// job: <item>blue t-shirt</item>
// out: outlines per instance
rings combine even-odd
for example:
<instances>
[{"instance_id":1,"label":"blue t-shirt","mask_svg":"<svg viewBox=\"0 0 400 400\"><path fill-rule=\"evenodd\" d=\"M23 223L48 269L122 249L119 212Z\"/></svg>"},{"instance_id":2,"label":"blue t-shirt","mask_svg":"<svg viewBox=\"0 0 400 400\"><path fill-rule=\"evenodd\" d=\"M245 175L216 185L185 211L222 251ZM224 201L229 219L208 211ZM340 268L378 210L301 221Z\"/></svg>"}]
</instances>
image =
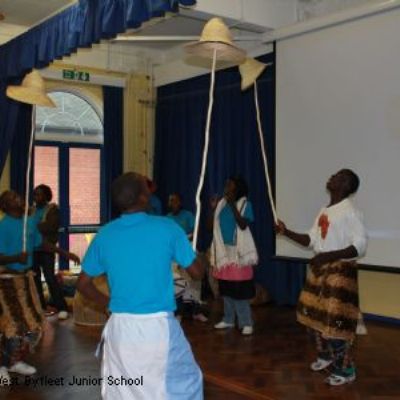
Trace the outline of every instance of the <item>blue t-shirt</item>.
<instances>
[{"instance_id":1,"label":"blue t-shirt","mask_svg":"<svg viewBox=\"0 0 400 400\"><path fill-rule=\"evenodd\" d=\"M193 213L187 210L181 209L177 214L169 213L167 217L172 219L173 220L184 230L186 234L190 234L193 233L194 227L194 222L195 222Z\"/></svg>"},{"instance_id":2,"label":"blue t-shirt","mask_svg":"<svg viewBox=\"0 0 400 400\"><path fill-rule=\"evenodd\" d=\"M149 202L149 208L148 213L152 215L162 215L162 205L160 200L156 195L152 194L150 197Z\"/></svg>"},{"instance_id":3,"label":"blue t-shirt","mask_svg":"<svg viewBox=\"0 0 400 400\"><path fill-rule=\"evenodd\" d=\"M22 250L23 222L23 218L16 218L6 215L0 221L0 254L8 256L20 254ZM19 271L23 271L32 267L33 259L33 254L34 248L41 246L42 242L42 238L37 228L36 222L32 217L28 217L27 228L27 247L28 259L27 264L13 263L5 265L7 268Z\"/></svg>"},{"instance_id":4,"label":"blue t-shirt","mask_svg":"<svg viewBox=\"0 0 400 400\"><path fill-rule=\"evenodd\" d=\"M44 207L40 208L36 207L34 212L31 217L35 222L36 225L38 225L43 219L46 209L46 207Z\"/></svg>"},{"instance_id":5,"label":"blue t-shirt","mask_svg":"<svg viewBox=\"0 0 400 400\"><path fill-rule=\"evenodd\" d=\"M106 273L110 289L110 310L115 313L135 313L139 314L152 313L163 311L174 311L176 307L174 296L174 289L171 265L173 261L185 268L190 266L195 258L195 254L183 230L172 221L164 217L152 216L141 212L139 213L125 214L106 225L100 230L89 247L82 263L82 269L87 275L94 277Z\"/></svg>"},{"instance_id":6,"label":"blue t-shirt","mask_svg":"<svg viewBox=\"0 0 400 400\"><path fill-rule=\"evenodd\" d=\"M235 245L236 232L237 226L235 218L231 208L227 203L226 206L220 211L219 219L222 237L225 244L230 245ZM244 212L241 212L242 216L249 222L254 222L254 217L252 205L250 201L246 201Z\"/></svg>"},{"instance_id":7,"label":"blue t-shirt","mask_svg":"<svg viewBox=\"0 0 400 400\"><path fill-rule=\"evenodd\" d=\"M31 216L32 222L35 226L38 231L38 225L43 219L46 209L46 207L41 207L43 208L35 208L35 210L33 214Z\"/></svg>"}]
</instances>

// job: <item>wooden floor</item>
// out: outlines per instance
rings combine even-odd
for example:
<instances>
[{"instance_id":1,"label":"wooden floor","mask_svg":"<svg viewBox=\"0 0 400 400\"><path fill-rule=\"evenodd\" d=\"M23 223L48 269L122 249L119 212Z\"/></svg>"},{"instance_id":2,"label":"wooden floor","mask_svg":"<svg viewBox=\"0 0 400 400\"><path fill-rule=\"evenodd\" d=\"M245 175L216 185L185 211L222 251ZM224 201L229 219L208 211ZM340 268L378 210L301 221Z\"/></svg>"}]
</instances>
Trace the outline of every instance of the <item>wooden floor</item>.
<instances>
[{"instance_id":1,"label":"wooden floor","mask_svg":"<svg viewBox=\"0 0 400 400\"><path fill-rule=\"evenodd\" d=\"M338 388L329 387L323 383L324 374L311 372L308 367L314 356L313 348L301 326L295 323L294 310L290 308L270 306L254 308L256 331L252 337L244 337L235 329L227 331L213 331L211 323L207 324L195 321L184 321L183 326L191 343L196 357L203 371L205 380L205 400L221 399L226 400L252 399L281 400L379 400L400 399L399 371L400 367L400 327L367 321L369 335L359 337L356 352L358 380L354 383ZM101 330L74 326L71 320L60 323L54 319L48 319L44 336L38 351L28 360L40 370L35 381L25 382L23 378L15 376L12 387L0 389L0 399L27 400L92 400L100 398L100 386L95 384L69 385L73 377L95 379L99 376L99 364L93 356ZM220 317L219 307L215 305L210 320L216 323ZM46 378L58 379L52 387Z\"/></svg>"}]
</instances>

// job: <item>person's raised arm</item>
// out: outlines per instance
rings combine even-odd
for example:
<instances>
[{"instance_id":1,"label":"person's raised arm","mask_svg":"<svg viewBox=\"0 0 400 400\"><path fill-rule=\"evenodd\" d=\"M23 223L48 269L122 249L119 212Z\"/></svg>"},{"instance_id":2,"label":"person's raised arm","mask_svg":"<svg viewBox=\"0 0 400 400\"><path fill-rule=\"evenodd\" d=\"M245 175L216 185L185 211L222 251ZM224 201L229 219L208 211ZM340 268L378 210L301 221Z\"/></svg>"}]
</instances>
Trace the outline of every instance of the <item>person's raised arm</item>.
<instances>
[{"instance_id":1,"label":"person's raised arm","mask_svg":"<svg viewBox=\"0 0 400 400\"><path fill-rule=\"evenodd\" d=\"M307 247L310 245L311 239L309 235L307 234L303 234L299 233L289 230L286 226L282 221L278 220L278 223L275 228L277 233L287 237L292 240L301 245L305 247Z\"/></svg>"}]
</instances>

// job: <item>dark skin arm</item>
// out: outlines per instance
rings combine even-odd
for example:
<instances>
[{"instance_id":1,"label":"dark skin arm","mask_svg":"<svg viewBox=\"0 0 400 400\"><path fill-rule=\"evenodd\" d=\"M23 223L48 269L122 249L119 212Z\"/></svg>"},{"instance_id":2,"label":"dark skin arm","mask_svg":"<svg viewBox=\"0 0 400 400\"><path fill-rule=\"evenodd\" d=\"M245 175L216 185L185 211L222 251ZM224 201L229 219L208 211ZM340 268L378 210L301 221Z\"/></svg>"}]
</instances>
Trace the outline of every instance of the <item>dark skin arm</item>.
<instances>
[{"instance_id":1,"label":"dark skin arm","mask_svg":"<svg viewBox=\"0 0 400 400\"><path fill-rule=\"evenodd\" d=\"M324 265L322 264L331 263L343 259L349 259L358 257L358 252L356 248L352 245L344 249L317 254L310 260L310 264L318 267Z\"/></svg>"},{"instance_id":2,"label":"dark skin arm","mask_svg":"<svg viewBox=\"0 0 400 400\"><path fill-rule=\"evenodd\" d=\"M321 266L324 264L334 262L343 259L349 259L358 257L358 252L356 248L352 245L346 248L334 251L326 252L317 254L310 260L310 264L317 267ZM310 238L308 234L302 234L294 232L286 228L286 226L283 222L279 220L276 228L276 232L285 236L289 238L297 243L306 247L310 245Z\"/></svg>"},{"instance_id":3,"label":"dark skin arm","mask_svg":"<svg viewBox=\"0 0 400 400\"><path fill-rule=\"evenodd\" d=\"M213 230L214 218L215 211L219 200L217 196L213 196L210 200L210 212L208 216L206 225L209 232L212 232Z\"/></svg>"},{"instance_id":4,"label":"dark skin arm","mask_svg":"<svg viewBox=\"0 0 400 400\"><path fill-rule=\"evenodd\" d=\"M277 233L287 237L292 240L301 245L305 247L309 246L311 240L308 234L303 234L299 233L289 230L286 226L282 221L278 220L278 225L276 225L275 229Z\"/></svg>"},{"instance_id":5,"label":"dark skin arm","mask_svg":"<svg viewBox=\"0 0 400 400\"><path fill-rule=\"evenodd\" d=\"M56 253L60 255L60 256L69 260L72 260L75 264L79 264L80 263L80 259L76 254L66 251L63 249L47 241L43 241L42 245L39 249L45 252L54 253Z\"/></svg>"},{"instance_id":6,"label":"dark skin arm","mask_svg":"<svg viewBox=\"0 0 400 400\"><path fill-rule=\"evenodd\" d=\"M77 289L83 296L101 306L102 307L107 308L109 303L109 297L105 295L98 290L93 283L93 278L89 276L82 271L78 279L77 285Z\"/></svg>"},{"instance_id":7,"label":"dark skin arm","mask_svg":"<svg viewBox=\"0 0 400 400\"><path fill-rule=\"evenodd\" d=\"M185 269L193 280L200 280L203 278L205 271L205 261L203 260L203 256L197 256L195 260L193 262L189 267Z\"/></svg>"},{"instance_id":8,"label":"dark skin arm","mask_svg":"<svg viewBox=\"0 0 400 400\"><path fill-rule=\"evenodd\" d=\"M236 206L236 202L234 197L234 193L227 193L226 195L225 193L225 198L233 213L236 222L240 229L243 230L247 228L248 224L249 223L247 219L242 216Z\"/></svg>"},{"instance_id":9,"label":"dark skin arm","mask_svg":"<svg viewBox=\"0 0 400 400\"><path fill-rule=\"evenodd\" d=\"M0 254L0 264L6 265L9 264L16 263L25 264L27 263L28 255L26 252L21 252L23 253L8 256L6 255Z\"/></svg>"}]
</instances>

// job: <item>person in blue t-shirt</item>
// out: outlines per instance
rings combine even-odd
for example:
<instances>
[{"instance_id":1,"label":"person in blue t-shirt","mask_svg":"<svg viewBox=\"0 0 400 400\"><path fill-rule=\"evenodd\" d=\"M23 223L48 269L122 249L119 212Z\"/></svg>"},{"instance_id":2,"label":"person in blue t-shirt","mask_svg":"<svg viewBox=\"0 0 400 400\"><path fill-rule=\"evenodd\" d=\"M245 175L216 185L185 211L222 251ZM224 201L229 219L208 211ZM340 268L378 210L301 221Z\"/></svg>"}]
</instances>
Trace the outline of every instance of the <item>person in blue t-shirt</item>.
<instances>
[{"instance_id":1,"label":"person in blue t-shirt","mask_svg":"<svg viewBox=\"0 0 400 400\"><path fill-rule=\"evenodd\" d=\"M0 263L3 267L0 274L0 300L1 306L0 323L1 329L0 333L3 337L0 344L0 386L10 383L9 371L25 375L33 375L37 370L23 361L23 357L27 352L27 346L33 348L37 343L40 337L42 320L42 313L31 270L33 259L34 248L40 248L44 251L51 252L56 252L79 263L79 259L76 255L67 252L43 240L32 217L27 219L26 251L23 251L24 200L15 192L10 190L3 192L0 196L0 209L6 214L0 221Z\"/></svg>"},{"instance_id":2,"label":"person in blue t-shirt","mask_svg":"<svg viewBox=\"0 0 400 400\"><path fill-rule=\"evenodd\" d=\"M104 399L127 399L138 398L153 399L188 398L199 400L203 398L202 374L192 355L191 349L178 322L173 314L175 307L173 279L171 267L172 262L178 263L195 279L202 279L204 268L197 258L183 230L167 218L147 214L150 192L144 177L132 172L121 175L112 184L112 196L115 206L122 213L120 217L101 228L90 245L82 263L82 272L78 280L77 288L85 296L100 305L110 310L112 314L104 330L102 370L104 374L102 384L102 394ZM106 273L110 289L110 297L99 292L93 284L93 278ZM116 385L111 381L113 376L128 379L135 379L143 376L144 385Z\"/></svg>"},{"instance_id":3,"label":"person in blue t-shirt","mask_svg":"<svg viewBox=\"0 0 400 400\"><path fill-rule=\"evenodd\" d=\"M168 205L169 213L166 215L173 220L184 230L187 235L189 239L192 239L194 227L194 223L195 221L193 213L189 211L182 208L182 200L180 194L175 192L169 195L168 201Z\"/></svg>"},{"instance_id":4,"label":"person in blue t-shirt","mask_svg":"<svg viewBox=\"0 0 400 400\"><path fill-rule=\"evenodd\" d=\"M177 297L177 314L180 318L184 315L188 315L194 319L203 322L207 322L208 318L202 313L200 305L201 291L201 282L193 282L182 269L175 271L174 270L175 278L178 282L180 275L187 283L181 296ZM182 208L182 202L180 194L175 192L169 195L168 204L169 213L166 216L176 222L185 232L190 240L192 239L194 227L194 217L193 213Z\"/></svg>"},{"instance_id":5,"label":"person in blue t-shirt","mask_svg":"<svg viewBox=\"0 0 400 400\"><path fill-rule=\"evenodd\" d=\"M155 182L147 178L146 179L147 185L149 189L150 193L149 203L148 206L147 211L149 214L156 215L162 215L162 205L161 201L157 195L155 193L157 189L157 186Z\"/></svg>"}]
</instances>

